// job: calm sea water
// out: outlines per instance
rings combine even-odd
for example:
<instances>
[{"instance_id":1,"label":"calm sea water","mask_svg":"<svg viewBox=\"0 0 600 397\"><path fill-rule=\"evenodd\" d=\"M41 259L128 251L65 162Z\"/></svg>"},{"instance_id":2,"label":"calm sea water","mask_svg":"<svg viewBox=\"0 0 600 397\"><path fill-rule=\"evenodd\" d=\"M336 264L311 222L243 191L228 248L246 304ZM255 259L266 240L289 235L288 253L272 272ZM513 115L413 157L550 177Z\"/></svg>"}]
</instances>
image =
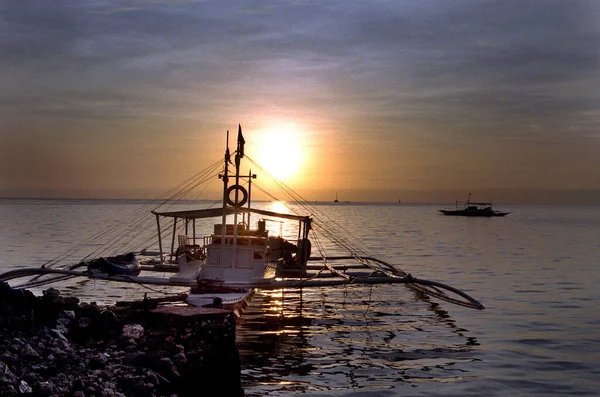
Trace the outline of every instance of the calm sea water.
<instances>
[{"instance_id":1,"label":"calm sea water","mask_svg":"<svg viewBox=\"0 0 600 397\"><path fill-rule=\"evenodd\" d=\"M437 215L438 206L401 204L339 204L318 205L319 209L349 229L365 243L414 276L446 283L470 293L487 307L481 312L441 302L422 300L403 286L337 287L286 293L259 291L239 323L237 339L242 361L242 380L247 396L545 396L553 395L599 396L600 391L600 312L596 304L600 298L600 207L572 206L502 206L497 209L513 212L505 218L472 219ZM0 272L20 267L39 266L139 207L140 203L124 201L48 200L0 200ZM141 291L85 280L66 282L65 292L103 303L135 297Z\"/></svg>"}]
</instances>

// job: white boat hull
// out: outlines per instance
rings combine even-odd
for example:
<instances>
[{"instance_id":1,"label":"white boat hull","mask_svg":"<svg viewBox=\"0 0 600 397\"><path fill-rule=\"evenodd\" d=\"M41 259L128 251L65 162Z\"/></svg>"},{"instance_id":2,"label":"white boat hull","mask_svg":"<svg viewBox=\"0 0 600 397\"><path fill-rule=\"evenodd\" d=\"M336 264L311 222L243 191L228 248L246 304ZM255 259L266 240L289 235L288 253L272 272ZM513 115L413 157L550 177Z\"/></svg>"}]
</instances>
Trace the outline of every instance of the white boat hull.
<instances>
[{"instance_id":1,"label":"white boat hull","mask_svg":"<svg viewBox=\"0 0 600 397\"><path fill-rule=\"evenodd\" d=\"M209 293L189 293L186 302L191 305L196 306L204 306L227 307L234 306L243 302L251 296L253 289L249 289L241 292Z\"/></svg>"}]
</instances>

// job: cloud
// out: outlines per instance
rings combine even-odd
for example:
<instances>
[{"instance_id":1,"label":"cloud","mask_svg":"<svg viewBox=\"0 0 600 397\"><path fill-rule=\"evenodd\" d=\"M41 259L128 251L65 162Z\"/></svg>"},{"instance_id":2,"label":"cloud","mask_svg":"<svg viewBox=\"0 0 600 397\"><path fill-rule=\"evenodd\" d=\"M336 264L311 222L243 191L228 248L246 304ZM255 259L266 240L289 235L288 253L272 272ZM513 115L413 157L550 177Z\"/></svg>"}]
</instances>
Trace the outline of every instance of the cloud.
<instances>
[{"instance_id":1,"label":"cloud","mask_svg":"<svg viewBox=\"0 0 600 397\"><path fill-rule=\"evenodd\" d=\"M460 141L476 151L497 144L555 142L578 146L595 145L600 123L600 80L597 75L600 64L600 6L596 1L528 0L484 1L467 0L350 2L346 1L117 1L89 2L24 0L4 2L0 7L0 135L25 131L56 137L59 131L85 130L89 134L136 134L135 128L145 131L190 131L191 126L220 126L227 122L214 119L291 115L319 120L321 130L342 129L348 144L363 145L365 141L398 142L401 137L438 150L460 150ZM507 153L519 153L519 148L506 146ZM465 157L461 151L451 157Z\"/></svg>"}]
</instances>

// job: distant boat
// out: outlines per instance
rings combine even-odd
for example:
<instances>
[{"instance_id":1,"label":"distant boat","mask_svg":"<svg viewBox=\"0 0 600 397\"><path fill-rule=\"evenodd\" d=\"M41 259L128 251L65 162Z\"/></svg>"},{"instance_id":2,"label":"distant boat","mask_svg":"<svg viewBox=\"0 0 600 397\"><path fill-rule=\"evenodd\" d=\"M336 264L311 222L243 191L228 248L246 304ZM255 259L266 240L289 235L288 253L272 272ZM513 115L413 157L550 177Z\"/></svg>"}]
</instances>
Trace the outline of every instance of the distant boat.
<instances>
[{"instance_id":1,"label":"distant boat","mask_svg":"<svg viewBox=\"0 0 600 397\"><path fill-rule=\"evenodd\" d=\"M470 202L471 193L470 192L467 202L461 201L456 201L456 206L454 210L444 209L438 210L442 215L457 216L480 217L500 217L508 215L511 212L503 212L492 209L492 202Z\"/></svg>"},{"instance_id":2,"label":"distant boat","mask_svg":"<svg viewBox=\"0 0 600 397\"><path fill-rule=\"evenodd\" d=\"M339 202L337 193L336 192L336 197L334 201L332 202L337 203Z\"/></svg>"}]
</instances>

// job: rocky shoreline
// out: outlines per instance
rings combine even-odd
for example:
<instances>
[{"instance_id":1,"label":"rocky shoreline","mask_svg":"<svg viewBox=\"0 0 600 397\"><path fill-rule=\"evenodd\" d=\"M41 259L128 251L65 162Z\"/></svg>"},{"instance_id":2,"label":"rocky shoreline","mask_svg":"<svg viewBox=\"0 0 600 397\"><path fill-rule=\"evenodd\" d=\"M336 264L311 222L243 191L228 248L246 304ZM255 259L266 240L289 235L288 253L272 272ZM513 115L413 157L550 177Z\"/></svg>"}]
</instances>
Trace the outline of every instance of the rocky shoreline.
<instances>
[{"instance_id":1,"label":"rocky shoreline","mask_svg":"<svg viewBox=\"0 0 600 397\"><path fill-rule=\"evenodd\" d=\"M137 305L102 307L95 304L81 303L76 297L64 297L55 289L51 288L43 292L43 296L36 296L28 290L13 289L7 284L0 281L0 396L32 395L37 396L97 396L106 397L129 396L198 396L219 394L229 396L244 396L240 378L239 353L235 345L235 315L222 310L198 309L174 306L163 306L150 301L141 302Z\"/></svg>"}]
</instances>

